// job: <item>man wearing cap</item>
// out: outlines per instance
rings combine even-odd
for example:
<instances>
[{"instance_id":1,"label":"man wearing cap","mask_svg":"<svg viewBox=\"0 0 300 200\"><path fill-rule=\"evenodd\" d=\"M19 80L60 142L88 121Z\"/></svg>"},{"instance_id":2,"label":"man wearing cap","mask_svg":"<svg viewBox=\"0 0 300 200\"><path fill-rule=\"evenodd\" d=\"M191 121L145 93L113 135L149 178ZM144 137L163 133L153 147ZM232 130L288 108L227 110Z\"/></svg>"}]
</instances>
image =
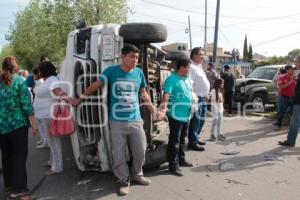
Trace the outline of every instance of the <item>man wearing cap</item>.
<instances>
[{"instance_id":1,"label":"man wearing cap","mask_svg":"<svg viewBox=\"0 0 300 200\"><path fill-rule=\"evenodd\" d=\"M279 141L279 145L285 146L289 146L291 147L295 146L297 136L299 131L300 125L300 74L298 74L298 76L295 91L294 103L293 110L293 114L291 118L289 130L287 138L287 140L283 141ZM300 71L300 55L295 58L295 65L298 71L299 69Z\"/></svg>"},{"instance_id":2,"label":"man wearing cap","mask_svg":"<svg viewBox=\"0 0 300 200\"><path fill-rule=\"evenodd\" d=\"M279 77L277 84L278 86L279 91L278 102L278 106L277 121L274 125L277 127L276 130L280 130L284 116L288 108L293 109L293 100L295 93L296 82L294 78L294 69L292 65L286 65L284 69L288 72L287 73Z\"/></svg>"}]
</instances>

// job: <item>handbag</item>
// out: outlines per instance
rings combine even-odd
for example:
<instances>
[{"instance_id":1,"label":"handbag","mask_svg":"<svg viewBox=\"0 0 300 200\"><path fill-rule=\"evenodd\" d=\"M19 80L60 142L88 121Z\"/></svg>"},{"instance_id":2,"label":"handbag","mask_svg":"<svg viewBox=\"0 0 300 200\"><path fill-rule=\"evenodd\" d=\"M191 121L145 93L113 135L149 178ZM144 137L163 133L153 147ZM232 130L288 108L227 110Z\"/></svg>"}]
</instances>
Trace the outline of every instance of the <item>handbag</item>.
<instances>
[{"instance_id":1,"label":"handbag","mask_svg":"<svg viewBox=\"0 0 300 200\"><path fill-rule=\"evenodd\" d=\"M70 106L69 104L65 104L62 110L61 105L62 104L57 103L54 112L54 117L51 122L49 128L49 134L51 134L53 136L58 136L60 137L65 136L69 136L75 131L75 127L74 120L71 114L70 110Z\"/></svg>"}]
</instances>

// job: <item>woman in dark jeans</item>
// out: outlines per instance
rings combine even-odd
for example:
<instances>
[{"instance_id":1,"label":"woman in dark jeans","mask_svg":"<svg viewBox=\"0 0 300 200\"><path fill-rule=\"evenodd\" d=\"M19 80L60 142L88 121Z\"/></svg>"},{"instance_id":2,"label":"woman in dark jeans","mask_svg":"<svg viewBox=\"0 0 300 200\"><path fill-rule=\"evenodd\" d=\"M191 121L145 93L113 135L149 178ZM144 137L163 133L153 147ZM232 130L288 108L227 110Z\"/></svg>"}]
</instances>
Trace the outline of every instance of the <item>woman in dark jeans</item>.
<instances>
[{"instance_id":1,"label":"woman in dark jeans","mask_svg":"<svg viewBox=\"0 0 300 200\"><path fill-rule=\"evenodd\" d=\"M34 117L33 109L31 103L31 97L25 82L21 77L14 73L15 70L18 66L14 57L6 57L2 64L2 70L0 74L0 146L2 154L2 160L3 172L5 191L9 194L9 198L12 199L31 200L33 198L28 194L27 181L26 162L28 154L28 129L31 123L33 136L38 132L36 119Z\"/></svg>"}]
</instances>

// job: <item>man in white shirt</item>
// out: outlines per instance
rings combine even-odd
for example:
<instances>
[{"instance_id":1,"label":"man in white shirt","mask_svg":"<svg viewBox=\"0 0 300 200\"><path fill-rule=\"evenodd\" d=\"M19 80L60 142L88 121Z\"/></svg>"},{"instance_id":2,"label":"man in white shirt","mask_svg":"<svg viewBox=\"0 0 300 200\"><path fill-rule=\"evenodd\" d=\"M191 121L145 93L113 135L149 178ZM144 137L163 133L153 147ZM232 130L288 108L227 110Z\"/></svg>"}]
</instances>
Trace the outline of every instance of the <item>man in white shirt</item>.
<instances>
[{"instance_id":1,"label":"man in white shirt","mask_svg":"<svg viewBox=\"0 0 300 200\"><path fill-rule=\"evenodd\" d=\"M200 142L200 134L205 121L207 109L207 101L210 89L210 84L208 80L205 72L202 65L204 53L199 47L195 47L197 48L192 49L190 57L192 61L189 77L193 83L193 91L198 97L198 111L194 113L190 122L189 128L188 139L189 140L188 144L188 148L192 150L200 151L204 151L205 149L199 145L205 145L205 142Z\"/></svg>"}]
</instances>

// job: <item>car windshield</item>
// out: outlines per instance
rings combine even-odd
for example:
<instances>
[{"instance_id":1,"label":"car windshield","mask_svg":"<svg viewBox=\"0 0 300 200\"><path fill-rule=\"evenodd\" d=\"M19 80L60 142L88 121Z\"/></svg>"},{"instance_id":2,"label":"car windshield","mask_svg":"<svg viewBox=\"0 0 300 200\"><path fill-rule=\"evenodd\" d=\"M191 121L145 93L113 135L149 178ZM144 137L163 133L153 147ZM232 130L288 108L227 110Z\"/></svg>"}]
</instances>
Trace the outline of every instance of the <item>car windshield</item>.
<instances>
[{"instance_id":1,"label":"car windshield","mask_svg":"<svg viewBox=\"0 0 300 200\"><path fill-rule=\"evenodd\" d=\"M257 78L264 79L273 80L274 77L277 71L277 68L266 68L260 67L262 68L257 68L252 72L248 75L248 78Z\"/></svg>"}]
</instances>

